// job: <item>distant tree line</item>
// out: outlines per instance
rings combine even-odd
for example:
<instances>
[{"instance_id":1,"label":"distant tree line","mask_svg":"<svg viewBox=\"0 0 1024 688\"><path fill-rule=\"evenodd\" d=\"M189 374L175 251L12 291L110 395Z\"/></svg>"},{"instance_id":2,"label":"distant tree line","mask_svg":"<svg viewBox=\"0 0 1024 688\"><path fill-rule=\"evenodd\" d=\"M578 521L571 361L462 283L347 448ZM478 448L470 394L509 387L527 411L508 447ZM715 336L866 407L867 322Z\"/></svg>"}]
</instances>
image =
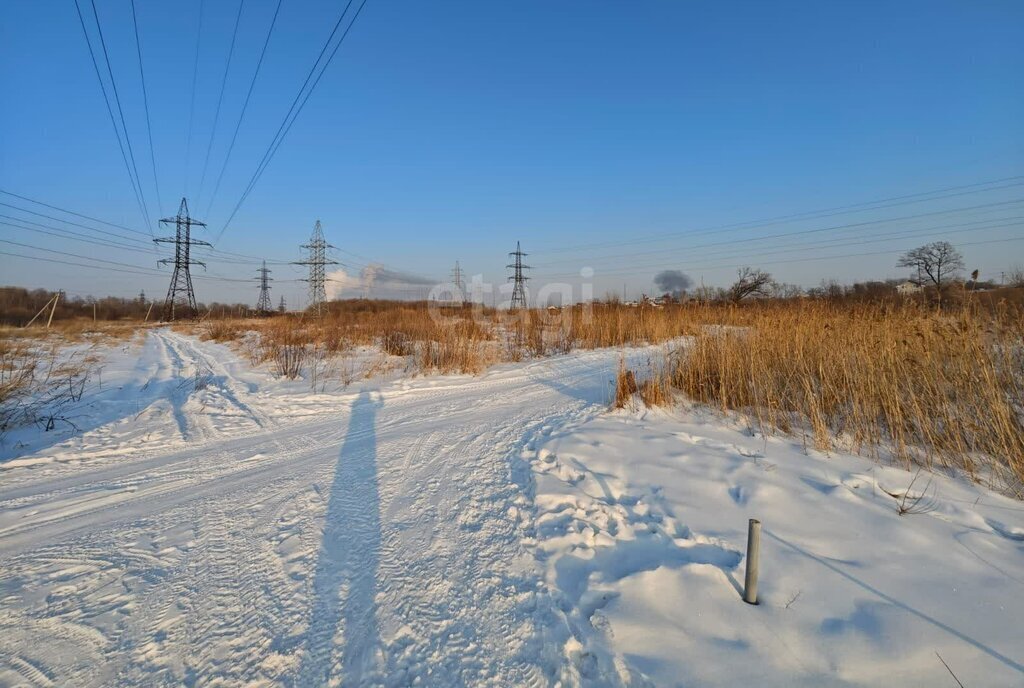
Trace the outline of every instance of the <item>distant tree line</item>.
<instances>
[{"instance_id":1,"label":"distant tree line","mask_svg":"<svg viewBox=\"0 0 1024 688\"><path fill-rule=\"evenodd\" d=\"M962 278L965 267L963 256L949 242L934 242L909 251L900 256L896 266L911 269L910 277L902 279L871 280L844 285L834 280L824 280L819 286L806 289L799 286L776 281L770 273L751 267L738 268L736 281L726 288L701 286L691 291L692 279L678 270L665 270L655 276L654 284L665 292L653 300L660 304L680 303L686 301L739 303L752 300L809 298L814 299L860 301L876 301L919 298L939 305L958 302L970 293L994 290L1004 286L1014 288L1024 287L1024 268L1014 266L1003 275L1004 282L979 280L979 270L973 270L967 279ZM909 282L912 289L901 295L898 286ZM608 302L618 302L618 296L609 293ZM1021 298L1018 293L1013 300Z\"/></svg>"},{"instance_id":2,"label":"distant tree line","mask_svg":"<svg viewBox=\"0 0 1024 688\"><path fill-rule=\"evenodd\" d=\"M54 315L54 320L82 319L107 321L142 320L149 314L149 321L160 320L162 305L162 299L154 303L141 291L138 297L130 298L106 296L99 298L61 293ZM0 287L0 324L15 326L24 325L55 297L57 292L41 289L30 290L22 287ZM209 313L211 317L236 317L249 314L251 307L245 304L224 304L216 303L198 305L201 313Z\"/></svg>"}]
</instances>

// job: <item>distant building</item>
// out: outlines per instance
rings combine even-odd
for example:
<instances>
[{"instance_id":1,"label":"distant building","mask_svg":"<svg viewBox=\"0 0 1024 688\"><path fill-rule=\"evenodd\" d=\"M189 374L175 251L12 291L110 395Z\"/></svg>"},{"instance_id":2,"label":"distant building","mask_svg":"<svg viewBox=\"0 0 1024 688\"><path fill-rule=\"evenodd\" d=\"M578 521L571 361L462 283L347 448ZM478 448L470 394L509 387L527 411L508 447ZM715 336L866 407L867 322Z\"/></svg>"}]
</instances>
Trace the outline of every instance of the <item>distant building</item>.
<instances>
[{"instance_id":1,"label":"distant building","mask_svg":"<svg viewBox=\"0 0 1024 688\"><path fill-rule=\"evenodd\" d=\"M910 280L899 283L896 287L897 293L901 295L911 295L919 293L922 291L922 286Z\"/></svg>"}]
</instances>

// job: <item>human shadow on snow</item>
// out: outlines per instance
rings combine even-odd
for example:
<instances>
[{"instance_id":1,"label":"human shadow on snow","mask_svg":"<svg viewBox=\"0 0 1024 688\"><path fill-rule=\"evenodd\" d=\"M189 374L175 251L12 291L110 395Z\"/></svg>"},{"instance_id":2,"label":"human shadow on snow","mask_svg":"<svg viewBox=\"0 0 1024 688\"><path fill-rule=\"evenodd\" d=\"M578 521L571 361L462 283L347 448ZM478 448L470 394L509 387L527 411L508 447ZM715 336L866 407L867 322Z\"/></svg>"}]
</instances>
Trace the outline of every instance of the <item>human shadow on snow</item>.
<instances>
[{"instance_id":1,"label":"human shadow on snow","mask_svg":"<svg viewBox=\"0 0 1024 688\"><path fill-rule=\"evenodd\" d=\"M342 445L329 495L320 549L313 584L305 651L294 686L327 685L332 679L341 678L341 685L360 685L374 669L376 651L380 641L376 607L377 579L381 541L381 527L377 469L375 418L382 403L365 390L353 401L347 433ZM341 632L340 656L335 656L336 636Z\"/></svg>"}]
</instances>

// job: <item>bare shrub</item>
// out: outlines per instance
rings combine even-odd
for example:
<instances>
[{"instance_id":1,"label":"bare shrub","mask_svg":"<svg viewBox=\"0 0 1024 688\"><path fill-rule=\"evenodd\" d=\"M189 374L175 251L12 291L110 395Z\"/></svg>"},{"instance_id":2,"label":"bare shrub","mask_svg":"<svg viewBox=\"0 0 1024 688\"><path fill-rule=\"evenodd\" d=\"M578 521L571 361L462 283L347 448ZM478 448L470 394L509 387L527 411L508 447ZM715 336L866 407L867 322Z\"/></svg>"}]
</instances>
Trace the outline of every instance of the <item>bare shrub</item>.
<instances>
[{"instance_id":1,"label":"bare shrub","mask_svg":"<svg viewBox=\"0 0 1024 688\"><path fill-rule=\"evenodd\" d=\"M383 334L381 338L381 348L390 355L402 357L410 355L414 352L414 347L406 333L399 331L390 331Z\"/></svg>"},{"instance_id":2,"label":"bare shrub","mask_svg":"<svg viewBox=\"0 0 1024 688\"><path fill-rule=\"evenodd\" d=\"M619 370L616 377L615 396L613 404L614 408L619 409L625 408L632 403L633 397L639 391L634 372L626 367L624 361L620 360Z\"/></svg>"},{"instance_id":3,"label":"bare shrub","mask_svg":"<svg viewBox=\"0 0 1024 688\"><path fill-rule=\"evenodd\" d=\"M672 404L672 396L670 380L663 367L650 367L648 376L639 384L639 394L645 406L650 407L666 407Z\"/></svg>"},{"instance_id":4,"label":"bare shrub","mask_svg":"<svg viewBox=\"0 0 1024 688\"><path fill-rule=\"evenodd\" d=\"M245 328L241 327L237 320L211 320L199 336L203 339L212 340L218 342L223 342L237 340L245 332Z\"/></svg>"},{"instance_id":5,"label":"bare shrub","mask_svg":"<svg viewBox=\"0 0 1024 688\"><path fill-rule=\"evenodd\" d=\"M0 338L0 437L17 427L36 423L47 431L54 429L58 421L75 427L73 422L65 414L68 407L82 400L97 363L91 347L68 354L64 343L57 341L43 343L29 339L15 340Z\"/></svg>"}]
</instances>

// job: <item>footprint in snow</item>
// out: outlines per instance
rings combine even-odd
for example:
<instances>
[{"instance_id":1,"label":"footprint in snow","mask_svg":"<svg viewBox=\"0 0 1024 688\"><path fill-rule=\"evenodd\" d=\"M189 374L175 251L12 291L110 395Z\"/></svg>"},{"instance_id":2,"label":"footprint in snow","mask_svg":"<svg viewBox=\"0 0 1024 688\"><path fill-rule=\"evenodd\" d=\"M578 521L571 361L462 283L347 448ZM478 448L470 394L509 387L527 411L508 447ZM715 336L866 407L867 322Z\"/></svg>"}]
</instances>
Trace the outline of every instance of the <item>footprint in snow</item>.
<instances>
[{"instance_id":1,"label":"footprint in snow","mask_svg":"<svg viewBox=\"0 0 1024 688\"><path fill-rule=\"evenodd\" d=\"M996 533L1005 538L1016 541L1024 541L1024 528L1017 528L1009 526L990 518L986 518L985 521Z\"/></svg>"},{"instance_id":2,"label":"footprint in snow","mask_svg":"<svg viewBox=\"0 0 1024 688\"><path fill-rule=\"evenodd\" d=\"M746 490L741 486L737 485L729 488L728 492L735 504L742 506L746 504L748 500L748 495Z\"/></svg>"}]
</instances>

